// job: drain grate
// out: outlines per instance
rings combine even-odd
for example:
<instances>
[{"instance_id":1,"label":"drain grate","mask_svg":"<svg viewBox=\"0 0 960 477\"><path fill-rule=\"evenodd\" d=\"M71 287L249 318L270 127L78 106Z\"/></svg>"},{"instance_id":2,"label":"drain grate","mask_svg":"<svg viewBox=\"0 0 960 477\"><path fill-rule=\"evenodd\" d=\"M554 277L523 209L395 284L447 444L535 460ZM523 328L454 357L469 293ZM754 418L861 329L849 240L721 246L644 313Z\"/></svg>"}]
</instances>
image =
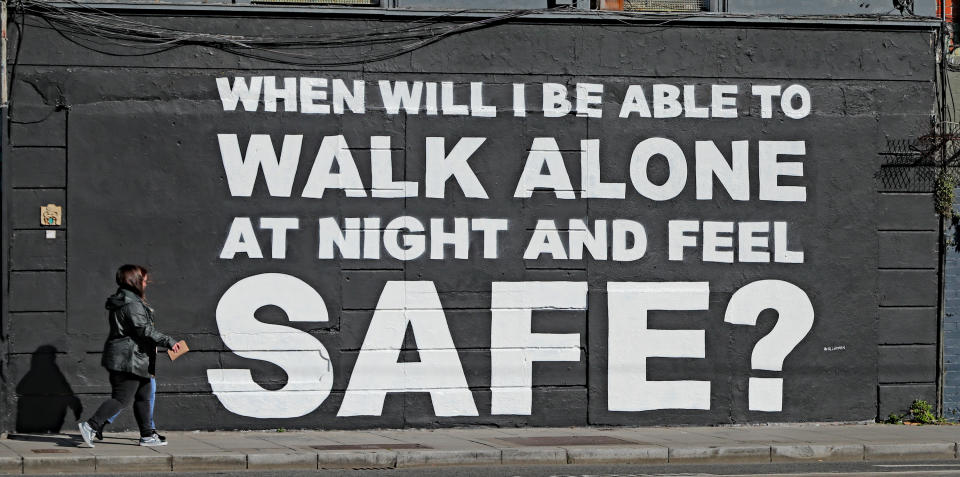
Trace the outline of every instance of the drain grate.
<instances>
[{"instance_id":1,"label":"drain grate","mask_svg":"<svg viewBox=\"0 0 960 477\"><path fill-rule=\"evenodd\" d=\"M33 449L31 451L34 453L41 454L45 454L66 453L70 453L70 449Z\"/></svg>"},{"instance_id":2,"label":"drain grate","mask_svg":"<svg viewBox=\"0 0 960 477\"><path fill-rule=\"evenodd\" d=\"M397 449L401 450L408 449L431 449L430 447L419 444L395 443L388 443L384 444L367 444L345 445L314 445L309 447L318 450L392 450Z\"/></svg>"},{"instance_id":3,"label":"drain grate","mask_svg":"<svg viewBox=\"0 0 960 477\"><path fill-rule=\"evenodd\" d=\"M508 442L512 444L523 446L565 446L588 445L634 445L637 443L621 439L605 436L542 436L540 437L527 437L497 438L500 440Z\"/></svg>"}]
</instances>

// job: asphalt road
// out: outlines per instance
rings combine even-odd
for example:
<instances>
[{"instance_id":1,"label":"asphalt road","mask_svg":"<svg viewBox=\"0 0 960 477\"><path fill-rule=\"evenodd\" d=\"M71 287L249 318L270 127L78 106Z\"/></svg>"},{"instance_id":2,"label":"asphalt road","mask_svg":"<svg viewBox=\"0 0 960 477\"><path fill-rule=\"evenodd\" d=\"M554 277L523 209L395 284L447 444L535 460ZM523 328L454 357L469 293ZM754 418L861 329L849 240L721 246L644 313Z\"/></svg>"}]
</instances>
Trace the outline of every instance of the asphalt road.
<instances>
[{"instance_id":1,"label":"asphalt road","mask_svg":"<svg viewBox=\"0 0 960 477\"><path fill-rule=\"evenodd\" d=\"M178 472L176 476L201 477L285 477L332 476L339 477L550 477L630 477L653 476L703 476L720 475L727 476L750 475L815 476L882 476L903 475L912 477L933 476L960 476L960 463L946 463L942 461L928 462L892 462L888 463L868 462L840 463L686 465L675 464L655 466L611 465L515 466L497 466L493 467L477 466L393 469L373 469L298 471L192 472ZM119 477L170 477L170 472L156 473L101 474Z\"/></svg>"}]
</instances>

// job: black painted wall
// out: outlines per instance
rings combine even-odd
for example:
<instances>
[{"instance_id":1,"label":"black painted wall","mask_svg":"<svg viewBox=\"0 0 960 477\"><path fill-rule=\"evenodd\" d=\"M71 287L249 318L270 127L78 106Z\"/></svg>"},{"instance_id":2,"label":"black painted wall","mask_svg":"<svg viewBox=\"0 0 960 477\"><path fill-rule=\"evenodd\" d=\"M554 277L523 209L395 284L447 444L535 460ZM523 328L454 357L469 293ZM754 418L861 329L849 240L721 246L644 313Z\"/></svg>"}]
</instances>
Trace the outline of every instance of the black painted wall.
<instances>
[{"instance_id":1,"label":"black painted wall","mask_svg":"<svg viewBox=\"0 0 960 477\"><path fill-rule=\"evenodd\" d=\"M89 415L110 390L99 357L106 330L103 306L117 265L140 262L154 272L148 299L158 309L158 328L190 343L191 353L175 363L160 359L157 410L159 426L170 429L395 427L473 424L515 425L708 424L749 422L870 420L935 389L936 357L932 347L897 342L906 323L935 321L937 296L936 219L928 193L900 190L883 181L879 164L888 139L919 136L928 131L935 104L934 26L920 24L678 23L663 27L598 24L572 16L570 21L526 19L454 37L390 60L349 67L295 68L236 56L208 48L185 47L148 56L116 56L93 52L28 19L26 30L14 29L19 41L3 165L5 241L9 253L4 316L4 430L49 431ZM330 321L290 323L276 306L258 311L259 320L305 331L325 345L333 375L332 391L317 410L293 419L244 417L227 410L211 392L208 369L251 369L254 380L270 391L284 387L287 375L271 362L241 358L226 347L216 320L217 305L226 290L244 278L261 273L284 273L301 279L322 295ZM388 393L381 416L336 417L384 284L400 280L433 282L479 416L437 417L429 393ZM608 282L709 282L708 310L650 312L651 329L704 330L705 358L649 358L648 379L711 381L709 410L610 411L607 406ZM534 311L533 333L579 333L580 361L534 364L531 415L491 415L491 282L562 281L588 283L588 310ZM316 258L318 217L395 217L403 215L420 218L501 217L511 221L495 260L481 260L482 245L473 234L469 260L323 260ZM367 82L366 114L310 115L294 112L223 111L214 78L262 76L358 79ZM703 263L696 248L687 251L682 262L668 260L667 222L679 220L788 221L790 249L804 251L804 263ZM751 371L751 349L775 326L777 314L766 310L755 327L724 323L724 311L734 292L757 280L782 280L798 286L809 298L816 316L811 329L786 359L782 371ZM536 219L556 219L563 229L570 219L632 219L645 225L650 247L642 260L627 261L522 259ZM299 197L323 136L345 135L365 186L370 191L370 136L390 136L396 180L420 181L420 196L403 199L353 198L329 189L322 200ZM291 198L270 197L261 175L251 197L230 197L217 141L219 133L239 134L242 149L249 134L271 134L276 148L284 134L304 134L303 151ZM378 80L484 82L486 99L500 110L497 118L386 114L377 93ZM738 85L738 118L617 118L628 84L659 85ZM138 17L182 29L236 33L354 31L395 25L389 18L323 18L306 13L272 18L182 13ZM641 196L630 185L630 156L637 143L652 136L672 139L684 150L691 175L680 196L660 203ZM491 199L470 199L448 182L446 199L423 198L425 137L445 137L448 150L462 137L487 137L469 162ZM713 200L695 199L694 142L714 140L729 161L732 141L749 140L750 201L736 202L718 187ZM285 259L218 258L234 217L298 217L301 229L290 234ZM806 202L771 202L758 199L757 143L761 141L804 141L803 177L781 177L780 184L806 187ZM537 190L529 200L512 197L535 137L555 137L578 198L564 201L550 191ZM542 117L538 89L544 82L604 84L602 117ZM804 85L811 93L813 109L807 118L763 117L749 90L755 85ZM580 139L600 139L603 182L626 182L626 200L580 198ZM748 379L784 377L782 412L748 411ZM64 206L64 223L55 229L38 225L38 208L50 202ZM528 115L515 118L510 95L514 83L528 84ZM405 333L402 361L417 362L417 330ZM664 163L653 161L650 174L657 183L667 178ZM256 228L261 247L269 253L270 233ZM133 425L125 414L117 426Z\"/></svg>"}]
</instances>

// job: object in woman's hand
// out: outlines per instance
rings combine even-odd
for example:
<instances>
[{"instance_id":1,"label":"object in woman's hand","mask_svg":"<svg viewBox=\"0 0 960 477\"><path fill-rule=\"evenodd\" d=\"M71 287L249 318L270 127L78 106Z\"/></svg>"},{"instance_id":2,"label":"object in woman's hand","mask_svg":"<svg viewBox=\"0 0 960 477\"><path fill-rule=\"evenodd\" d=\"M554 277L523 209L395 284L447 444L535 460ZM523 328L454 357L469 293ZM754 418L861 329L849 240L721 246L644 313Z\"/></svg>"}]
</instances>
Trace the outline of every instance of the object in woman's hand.
<instances>
[{"instance_id":1,"label":"object in woman's hand","mask_svg":"<svg viewBox=\"0 0 960 477\"><path fill-rule=\"evenodd\" d=\"M189 349L185 341L181 340L176 344L180 346L178 351L168 350L167 352L172 362L178 358L189 351Z\"/></svg>"}]
</instances>

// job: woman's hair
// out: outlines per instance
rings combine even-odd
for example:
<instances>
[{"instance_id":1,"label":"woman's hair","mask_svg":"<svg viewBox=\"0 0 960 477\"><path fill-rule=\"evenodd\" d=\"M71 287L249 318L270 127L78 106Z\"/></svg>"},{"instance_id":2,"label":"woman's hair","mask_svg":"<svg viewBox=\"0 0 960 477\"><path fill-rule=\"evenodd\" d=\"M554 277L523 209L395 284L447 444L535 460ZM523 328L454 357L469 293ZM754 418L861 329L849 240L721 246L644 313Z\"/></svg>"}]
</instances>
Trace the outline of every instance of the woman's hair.
<instances>
[{"instance_id":1,"label":"woman's hair","mask_svg":"<svg viewBox=\"0 0 960 477\"><path fill-rule=\"evenodd\" d=\"M144 297L143 280L148 274L148 270L140 265L126 264L118 268L116 275L116 284L122 289L126 289L132 291L142 298Z\"/></svg>"}]
</instances>

